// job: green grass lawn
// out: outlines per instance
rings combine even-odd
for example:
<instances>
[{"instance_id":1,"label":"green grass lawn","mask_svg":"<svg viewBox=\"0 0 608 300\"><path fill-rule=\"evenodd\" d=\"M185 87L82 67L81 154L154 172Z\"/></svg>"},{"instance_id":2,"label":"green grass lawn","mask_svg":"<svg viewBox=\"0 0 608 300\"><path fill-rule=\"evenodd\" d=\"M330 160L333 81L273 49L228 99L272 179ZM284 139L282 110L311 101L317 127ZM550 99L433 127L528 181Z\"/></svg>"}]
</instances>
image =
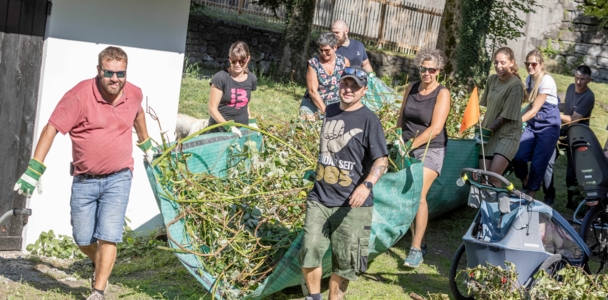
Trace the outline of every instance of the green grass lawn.
<instances>
[{"instance_id":1,"label":"green grass lawn","mask_svg":"<svg viewBox=\"0 0 608 300\"><path fill-rule=\"evenodd\" d=\"M452 256L461 241L462 236L472 220L476 211L463 207L451 213L430 222L426 234L426 242L430 248L422 266L416 270L406 269L401 266L412 239L409 233L385 254L379 256L371 263L370 269L357 281L350 284L347 299L410 299L409 294L413 292L425 296L429 292L433 293L450 294L447 275L450 267ZM260 117L273 117L281 119L291 119L296 117L299 102L305 90L304 86L278 83L268 78L260 78L258 82L258 90L252 93L251 107L252 115ZM183 79L180 100L180 112L199 117L207 117L207 102L209 90L209 79L199 79L195 76L188 76ZM605 128L608 123L608 114L603 108L603 104L608 103L608 85L599 83L591 83L590 87L596 95L596 104L591 122L591 126L602 145L605 141L608 133ZM565 157L560 157L556 164L556 176L557 202L555 206L557 210L566 214L572 213L565 209ZM303 299L299 286L275 294L272 299ZM573 77L556 74L552 74L557 84L559 92L565 92L569 84L573 82ZM527 74L523 67L519 72L523 80ZM324 284L324 297L327 297L327 283L325 279ZM519 186L519 181L512 175L511 180ZM205 75L211 75L212 71L207 70ZM542 191L536 197L542 199Z\"/></svg>"},{"instance_id":2,"label":"green grass lawn","mask_svg":"<svg viewBox=\"0 0 608 300\"><path fill-rule=\"evenodd\" d=\"M403 268L402 264L411 243L411 236L409 232L387 252L377 257L370 265L369 270L356 281L350 284L346 299L410 299L410 293L426 296L428 292L449 295L448 273L453 255L476 212L475 210L467 207L463 207L429 222L425 238L429 250L421 267L415 270ZM193 276L192 277L172 253L155 249L136 257L119 259L110 280L112 284L107 299L212 299L209 295ZM300 100L305 90L303 86L276 82L268 78L263 77L258 80L258 90L252 93L251 106L252 115L259 117L287 120L296 118ZM183 77L181 90L179 112L201 118L208 118L207 100L209 95L209 78L218 70L191 70ZM81 295L69 289L44 289L25 283L6 290L8 299L31 299L35 298L56 299L82 299ZM597 101L591 122L594 131L603 145L607 134L605 127L608 122L608 113L603 109L603 105L608 104L608 85L593 83L589 86L595 93ZM572 213L565 209L565 157L561 156L556 165L556 179L557 199L555 208L565 214ZM268 299L304 299L299 286L290 288L273 295ZM565 91L573 77L553 74L558 86L558 91ZM88 278L89 273L78 271L75 276L79 278ZM323 295L327 299L327 278L323 282ZM511 175L510 179L519 187L520 182ZM83 283L78 291L87 289L87 283ZM543 199L542 191L536 194L538 199Z\"/></svg>"}]
</instances>

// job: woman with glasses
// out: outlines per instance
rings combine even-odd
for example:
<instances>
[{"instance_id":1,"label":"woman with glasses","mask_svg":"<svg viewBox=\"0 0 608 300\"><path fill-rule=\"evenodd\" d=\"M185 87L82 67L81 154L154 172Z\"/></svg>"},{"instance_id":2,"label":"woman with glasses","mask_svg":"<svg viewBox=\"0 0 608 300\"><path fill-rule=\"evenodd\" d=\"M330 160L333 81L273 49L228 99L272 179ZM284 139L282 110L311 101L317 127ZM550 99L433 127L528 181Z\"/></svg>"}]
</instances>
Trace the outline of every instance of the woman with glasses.
<instances>
[{"instance_id":1,"label":"woman with glasses","mask_svg":"<svg viewBox=\"0 0 608 300\"><path fill-rule=\"evenodd\" d=\"M306 79L307 89L300 104L300 115L302 119L314 120L324 114L326 106L330 104L339 102L339 81L345 67L350 65L348 59L336 53L338 40L334 33L330 32L322 34L317 41L319 55L308 60L308 67L306 75Z\"/></svg>"},{"instance_id":2,"label":"woman with glasses","mask_svg":"<svg viewBox=\"0 0 608 300\"><path fill-rule=\"evenodd\" d=\"M416 215L414 226L414 235L409 253L404 262L404 266L416 268L422 263L426 248L422 243L428 219L428 208L426 196L434 180L440 175L447 144L447 133L445 129L445 124L450 108L450 92L436 80L444 64L444 58L439 50L420 50L414 61L419 68L421 80L408 86L404 95L404 100L400 108L397 126L402 129L402 139L407 142L406 147L410 156L423 161L423 185L420 198L419 208Z\"/></svg>"},{"instance_id":3,"label":"woman with glasses","mask_svg":"<svg viewBox=\"0 0 608 300\"><path fill-rule=\"evenodd\" d=\"M527 54L525 65L529 74L525 82L528 95L526 100L530 103L524 111L521 120L527 124L521 137L518 151L513 160L514 170L517 178L521 179L523 188L529 196L534 197L535 192L539 190L544 177L547 166L556 146L559 136L561 123L558 105L560 101L557 95L557 87L555 81L544 69L544 61L541 51L533 50ZM528 173L528 162L532 162Z\"/></svg>"},{"instance_id":4,"label":"woman with glasses","mask_svg":"<svg viewBox=\"0 0 608 300\"><path fill-rule=\"evenodd\" d=\"M522 122L521 117L521 107L524 97L524 87L519 74L513 51L507 47L502 47L496 51L493 57L493 62L496 73L488 77L479 105L488 107L482 123L482 135L478 135L477 142L482 145L479 160L479 168L502 175L517 152L521 135ZM476 126L476 130L478 133L480 127ZM498 186L501 183L492 181Z\"/></svg>"},{"instance_id":5,"label":"woman with glasses","mask_svg":"<svg viewBox=\"0 0 608 300\"><path fill-rule=\"evenodd\" d=\"M257 83L257 79L255 75L249 72L247 66L250 59L250 53L246 42L238 41L231 45L228 51L230 67L215 74L211 80L211 88L208 106L210 115L209 122L209 126L220 123L232 120L239 124L248 124L250 115L249 103L251 99L251 92L256 90ZM241 137L241 131L235 126L231 126L229 130ZM211 132L224 132L227 130L221 126Z\"/></svg>"}]
</instances>

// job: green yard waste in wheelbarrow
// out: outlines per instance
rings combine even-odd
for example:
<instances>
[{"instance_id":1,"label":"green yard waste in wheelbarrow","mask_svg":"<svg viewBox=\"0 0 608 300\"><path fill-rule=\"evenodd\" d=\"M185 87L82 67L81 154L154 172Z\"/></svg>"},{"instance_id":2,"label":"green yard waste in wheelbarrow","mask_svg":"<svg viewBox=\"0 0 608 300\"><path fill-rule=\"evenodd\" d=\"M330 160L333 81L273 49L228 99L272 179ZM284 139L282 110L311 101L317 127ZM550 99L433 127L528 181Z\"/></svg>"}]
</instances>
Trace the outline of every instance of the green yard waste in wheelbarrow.
<instances>
[{"instance_id":1,"label":"green yard waste in wheelbarrow","mask_svg":"<svg viewBox=\"0 0 608 300\"><path fill-rule=\"evenodd\" d=\"M374 208L369 250L370 261L387 250L405 235L416 214L419 202L419 197L422 186L422 163L412 160L410 165L398 172L386 173L374 187ZM448 147L442 174L434 183L428 197L430 216L436 216L448 212L465 203L469 191L454 184L462 167L476 167L478 151L473 140L449 140ZM237 143L243 144L247 139L261 139L257 133L248 133L244 131L243 137L239 139L236 135L220 133L204 135L194 138L183 144L182 152L193 154L188 161L188 168L193 172L204 172L221 176L225 174L230 145ZM299 285L303 281L298 259L298 253L301 246L302 231L298 236L273 270L259 287L245 299L262 299L287 287ZM180 204L170 200L163 196L164 187L159 184L160 169L146 164L146 171L158 205L161 211L165 225L173 221L180 215ZM193 254L176 252L177 257L187 269L206 289L211 291L215 279L205 269L197 257ZM169 226L168 230L177 242L183 245L193 238L184 229L184 222L181 220ZM328 250L323 261L323 277L331 275L331 250ZM177 245L170 241L169 245L177 250ZM218 292L215 298L221 298Z\"/></svg>"}]
</instances>

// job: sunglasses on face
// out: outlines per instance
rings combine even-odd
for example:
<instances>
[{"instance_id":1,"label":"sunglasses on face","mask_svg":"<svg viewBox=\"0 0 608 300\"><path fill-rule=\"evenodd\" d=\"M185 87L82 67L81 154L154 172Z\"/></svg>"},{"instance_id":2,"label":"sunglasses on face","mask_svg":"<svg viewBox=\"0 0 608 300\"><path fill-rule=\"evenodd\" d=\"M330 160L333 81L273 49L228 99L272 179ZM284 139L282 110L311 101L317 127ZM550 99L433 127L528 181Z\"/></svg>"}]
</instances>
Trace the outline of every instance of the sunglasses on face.
<instances>
[{"instance_id":1,"label":"sunglasses on face","mask_svg":"<svg viewBox=\"0 0 608 300\"><path fill-rule=\"evenodd\" d=\"M354 75L360 79L367 79L367 74L364 70L351 67L346 67L343 72L343 74L348 75Z\"/></svg>"},{"instance_id":2,"label":"sunglasses on face","mask_svg":"<svg viewBox=\"0 0 608 300\"><path fill-rule=\"evenodd\" d=\"M533 62L526 62L524 63L526 67L532 66L530 67L535 68L536 68L538 64L539 63Z\"/></svg>"},{"instance_id":3,"label":"sunglasses on face","mask_svg":"<svg viewBox=\"0 0 608 300\"><path fill-rule=\"evenodd\" d=\"M423 74L428 71L430 75L431 74L435 74L436 73L438 69L436 68L426 68L421 66L419 67L419 71L422 75Z\"/></svg>"},{"instance_id":4,"label":"sunglasses on face","mask_svg":"<svg viewBox=\"0 0 608 300\"><path fill-rule=\"evenodd\" d=\"M126 75L126 71L119 71L117 72L109 71L101 69L102 72L103 70L103 76L106 78L112 78L116 73L117 78L124 78Z\"/></svg>"},{"instance_id":5,"label":"sunglasses on face","mask_svg":"<svg viewBox=\"0 0 608 300\"><path fill-rule=\"evenodd\" d=\"M249 60L245 59L240 59L242 60L230 60L230 62L232 65L236 65L237 63L241 65L242 66L244 66L247 62Z\"/></svg>"},{"instance_id":6,"label":"sunglasses on face","mask_svg":"<svg viewBox=\"0 0 608 300\"><path fill-rule=\"evenodd\" d=\"M325 53L325 54L329 54L331 50L333 50L332 48L326 49L318 48L318 52L322 54Z\"/></svg>"}]
</instances>

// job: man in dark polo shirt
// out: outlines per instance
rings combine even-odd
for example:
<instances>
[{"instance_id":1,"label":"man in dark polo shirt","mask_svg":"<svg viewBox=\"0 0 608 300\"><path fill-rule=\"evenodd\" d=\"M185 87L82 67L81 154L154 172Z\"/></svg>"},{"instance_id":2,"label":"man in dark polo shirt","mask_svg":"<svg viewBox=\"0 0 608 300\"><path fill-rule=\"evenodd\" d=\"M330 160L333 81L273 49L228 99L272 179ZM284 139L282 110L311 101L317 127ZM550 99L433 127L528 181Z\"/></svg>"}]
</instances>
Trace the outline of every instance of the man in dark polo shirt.
<instances>
[{"instance_id":1,"label":"man in dark polo shirt","mask_svg":"<svg viewBox=\"0 0 608 300\"><path fill-rule=\"evenodd\" d=\"M560 116L562 124L573 123L577 123L584 124L589 126L589 121L595 102L594 92L587 86L591 81L591 70L588 66L582 65L576 68L574 76L574 83L570 84L567 89L565 99L565 103L559 105L560 111L564 112ZM580 193L572 160L570 155L567 155L566 185L567 189L567 202L566 206L568 209L575 210L578 204L578 197ZM552 171L549 188L544 189L545 198L544 202L550 205L554 204L555 194L555 189L553 185L554 180ZM562 129L568 129L563 124ZM552 165L550 161L551 169Z\"/></svg>"},{"instance_id":2,"label":"man in dark polo shirt","mask_svg":"<svg viewBox=\"0 0 608 300\"><path fill-rule=\"evenodd\" d=\"M374 71L370 63L364 46L360 41L349 39L348 34L348 25L342 20L337 20L332 26L332 32L337 35L338 41L338 48L336 51L336 53L348 58L350 62L350 66L363 68L368 74Z\"/></svg>"},{"instance_id":3,"label":"man in dark polo shirt","mask_svg":"<svg viewBox=\"0 0 608 300\"><path fill-rule=\"evenodd\" d=\"M361 103L361 98L367 90L367 73L360 68L346 67L340 81L340 102L327 105L320 141L320 150L318 159L314 186L307 199L303 242L299 258L306 283L310 294L305 300L321 300L322 259L328 248L332 247L332 274L329 285L329 299L342 299L350 281L356 280L359 274L366 271L373 207L373 186L380 178L388 166L386 141L380 120L370 109Z\"/></svg>"},{"instance_id":4,"label":"man in dark polo shirt","mask_svg":"<svg viewBox=\"0 0 608 300\"><path fill-rule=\"evenodd\" d=\"M115 47L108 47L99 54L96 77L79 83L64 95L57 105L47 124L43 129L28 168L15 185L15 191L28 197L32 194L46 168L43 163L57 133L69 134L72 141L73 171L72 195L70 200L73 237L80 250L93 261L92 291L87 300L102 300L108 285L108 280L116 259L116 243L121 242L126 210L129 199L134 163L132 155L132 131L134 127L139 141L138 146L145 152L144 158L150 163L152 159L152 145L147 130L144 111L141 106L143 95L139 88L126 81L128 57L122 49Z\"/></svg>"}]
</instances>

